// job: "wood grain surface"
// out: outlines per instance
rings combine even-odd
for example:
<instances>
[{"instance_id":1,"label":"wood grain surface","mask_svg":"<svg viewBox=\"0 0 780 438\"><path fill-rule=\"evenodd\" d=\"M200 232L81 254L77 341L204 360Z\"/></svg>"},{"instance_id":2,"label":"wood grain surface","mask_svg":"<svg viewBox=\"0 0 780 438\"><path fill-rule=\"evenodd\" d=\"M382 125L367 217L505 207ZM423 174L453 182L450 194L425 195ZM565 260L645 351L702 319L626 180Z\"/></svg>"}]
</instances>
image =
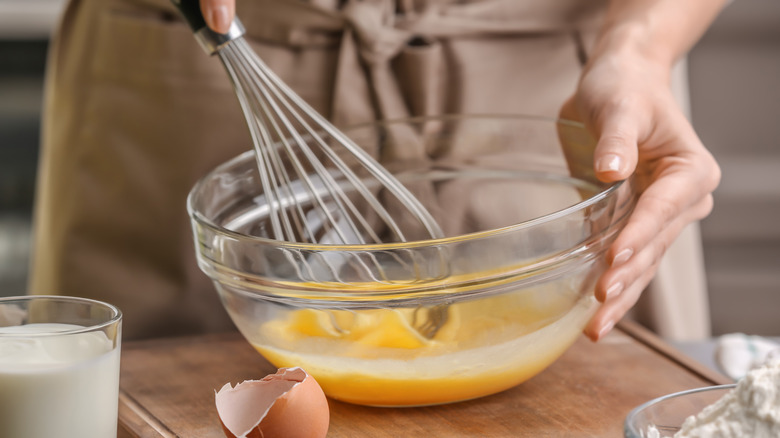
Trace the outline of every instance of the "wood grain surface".
<instances>
[{"instance_id":1,"label":"wood grain surface","mask_svg":"<svg viewBox=\"0 0 780 438\"><path fill-rule=\"evenodd\" d=\"M590 437L621 437L624 418L633 407L658 396L691 388L727 383L728 379L686 358L649 332L631 323L625 323L596 345L582 338L548 369L525 383L498 394L471 401L432 407L395 409L363 407L330 400L331 423L328 437ZM214 391L226 383L260 378L275 371L237 332L214 335L130 342L123 345L120 390L120 437L179 437L220 438L224 436L214 407Z\"/></svg>"}]
</instances>

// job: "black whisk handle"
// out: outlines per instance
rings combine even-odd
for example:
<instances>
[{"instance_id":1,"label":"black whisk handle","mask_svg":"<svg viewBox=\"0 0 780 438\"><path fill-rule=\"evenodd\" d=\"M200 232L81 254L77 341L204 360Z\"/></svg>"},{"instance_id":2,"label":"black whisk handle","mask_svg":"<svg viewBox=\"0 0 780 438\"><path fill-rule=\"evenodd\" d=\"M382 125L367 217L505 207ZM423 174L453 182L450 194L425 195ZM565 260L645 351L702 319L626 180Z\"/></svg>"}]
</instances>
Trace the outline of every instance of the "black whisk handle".
<instances>
[{"instance_id":1,"label":"black whisk handle","mask_svg":"<svg viewBox=\"0 0 780 438\"><path fill-rule=\"evenodd\" d=\"M199 0L171 0L174 5L178 8L194 33L196 39L203 49L210 55L214 54L223 46L233 40L240 37L245 33L245 29L239 19L235 18L231 24L229 31L224 34L216 32L209 28L206 23L201 10Z\"/></svg>"},{"instance_id":2,"label":"black whisk handle","mask_svg":"<svg viewBox=\"0 0 780 438\"><path fill-rule=\"evenodd\" d=\"M194 32L197 32L201 29L207 26L201 10L199 0L171 0L173 4L177 7Z\"/></svg>"}]
</instances>

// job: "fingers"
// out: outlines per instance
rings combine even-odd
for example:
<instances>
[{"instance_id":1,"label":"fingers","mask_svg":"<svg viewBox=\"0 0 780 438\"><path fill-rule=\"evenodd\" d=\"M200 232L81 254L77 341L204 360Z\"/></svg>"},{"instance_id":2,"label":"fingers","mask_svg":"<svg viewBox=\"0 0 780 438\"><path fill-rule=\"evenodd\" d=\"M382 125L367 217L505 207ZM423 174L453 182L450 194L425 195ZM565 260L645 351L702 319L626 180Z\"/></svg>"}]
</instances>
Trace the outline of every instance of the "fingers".
<instances>
[{"instance_id":1,"label":"fingers","mask_svg":"<svg viewBox=\"0 0 780 438\"><path fill-rule=\"evenodd\" d=\"M702 164L710 154L690 158L687 162L675 163L651 177L655 179L640 196L630 220L607 253L607 259L613 265L622 261L631 253L638 252L666 230L676 221L682 220L686 223L701 219L708 215L712 208L712 194L720 179L720 170L714 162Z\"/></svg>"},{"instance_id":2,"label":"fingers","mask_svg":"<svg viewBox=\"0 0 780 438\"><path fill-rule=\"evenodd\" d=\"M216 32L224 34L228 33L230 26L235 14L235 0L200 0L200 7L207 25Z\"/></svg>"},{"instance_id":3,"label":"fingers","mask_svg":"<svg viewBox=\"0 0 780 438\"><path fill-rule=\"evenodd\" d=\"M632 308L655 273L657 269L657 264L653 268L646 271L628 288L616 297L612 298L598 309L583 331L586 336L595 342L603 338L626 313Z\"/></svg>"},{"instance_id":4,"label":"fingers","mask_svg":"<svg viewBox=\"0 0 780 438\"><path fill-rule=\"evenodd\" d=\"M699 202L680 215L663 230L652 238L646 245L634 253L614 258L611 266L601 277L596 284L595 293L596 298L604 304L590 321L584 332L589 337L595 341L607 334L612 328L636 302L644 289L649 283L656 271L665 252L686 225L707 215L712 210L712 195L707 195ZM628 227L622 231L625 233Z\"/></svg>"},{"instance_id":5,"label":"fingers","mask_svg":"<svg viewBox=\"0 0 780 438\"><path fill-rule=\"evenodd\" d=\"M584 332L594 341L602 338L627 311L635 304L643 290L652 278L663 255L685 226L708 215L713 207L712 193L720 180L720 170L708 153L695 155L691 161L672 159L672 163L651 176L653 183L642 193L628 222L607 252L606 256L610 266L596 283L595 297L604 304L590 321Z\"/></svg>"},{"instance_id":6,"label":"fingers","mask_svg":"<svg viewBox=\"0 0 780 438\"><path fill-rule=\"evenodd\" d=\"M621 290L635 282L646 271L659 263L662 257L668 248L687 225L693 221L702 217L712 208L712 196L707 196L701 202L684 213L661 232L657 234L644 246L621 258L616 258L611 264L608 270L601 276L596 285L595 295L598 300L603 302L620 294Z\"/></svg>"}]
</instances>

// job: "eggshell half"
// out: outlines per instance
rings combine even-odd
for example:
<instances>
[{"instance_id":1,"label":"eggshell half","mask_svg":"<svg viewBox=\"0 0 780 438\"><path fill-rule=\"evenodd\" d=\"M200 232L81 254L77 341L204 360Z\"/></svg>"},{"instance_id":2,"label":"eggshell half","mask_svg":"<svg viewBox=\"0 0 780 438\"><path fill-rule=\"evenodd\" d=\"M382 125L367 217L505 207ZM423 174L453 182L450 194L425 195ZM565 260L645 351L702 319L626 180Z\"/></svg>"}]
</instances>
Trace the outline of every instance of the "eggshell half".
<instances>
[{"instance_id":1,"label":"eggshell half","mask_svg":"<svg viewBox=\"0 0 780 438\"><path fill-rule=\"evenodd\" d=\"M258 380L249 380L232 387L230 383L225 384L215 395L216 408L226 436L232 438L321 438L326 436L329 424L329 413L327 400L319 384L301 368L281 368L275 373Z\"/></svg>"}]
</instances>

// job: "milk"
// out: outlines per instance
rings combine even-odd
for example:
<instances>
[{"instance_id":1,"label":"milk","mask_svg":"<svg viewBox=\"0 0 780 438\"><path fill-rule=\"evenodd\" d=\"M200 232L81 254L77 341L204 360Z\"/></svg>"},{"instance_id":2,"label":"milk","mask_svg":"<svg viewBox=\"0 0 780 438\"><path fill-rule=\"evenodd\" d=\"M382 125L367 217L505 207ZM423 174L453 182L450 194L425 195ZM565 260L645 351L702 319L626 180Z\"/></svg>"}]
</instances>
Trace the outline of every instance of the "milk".
<instances>
[{"instance_id":1,"label":"milk","mask_svg":"<svg viewBox=\"0 0 780 438\"><path fill-rule=\"evenodd\" d=\"M115 438L117 434L117 423L120 351L118 340L116 346L100 331L73 334L28 336L29 334L58 332L82 328L74 325L49 323L51 324L34 324L12 327L0 327L0 438L29 438L46 437L69 438Z\"/></svg>"}]
</instances>

